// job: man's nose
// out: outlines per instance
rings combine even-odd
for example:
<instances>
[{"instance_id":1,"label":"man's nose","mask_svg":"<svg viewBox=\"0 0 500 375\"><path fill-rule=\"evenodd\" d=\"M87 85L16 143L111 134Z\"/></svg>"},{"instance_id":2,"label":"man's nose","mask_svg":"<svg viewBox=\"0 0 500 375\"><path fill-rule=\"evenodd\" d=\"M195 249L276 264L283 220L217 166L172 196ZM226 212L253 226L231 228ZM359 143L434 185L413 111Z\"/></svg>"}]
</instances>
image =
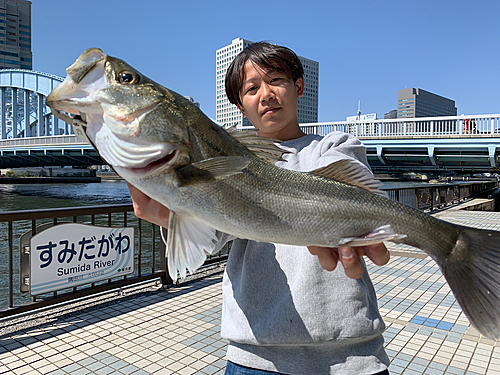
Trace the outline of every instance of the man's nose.
<instances>
[{"instance_id":1,"label":"man's nose","mask_svg":"<svg viewBox=\"0 0 500 375\"><path fill-rule=\"evenodd\" d=\"M275 96L271 86L266 83L263 83L261 86L261 102L270 101L268 100L273 100Z\"/></svg>"}]
</instances>

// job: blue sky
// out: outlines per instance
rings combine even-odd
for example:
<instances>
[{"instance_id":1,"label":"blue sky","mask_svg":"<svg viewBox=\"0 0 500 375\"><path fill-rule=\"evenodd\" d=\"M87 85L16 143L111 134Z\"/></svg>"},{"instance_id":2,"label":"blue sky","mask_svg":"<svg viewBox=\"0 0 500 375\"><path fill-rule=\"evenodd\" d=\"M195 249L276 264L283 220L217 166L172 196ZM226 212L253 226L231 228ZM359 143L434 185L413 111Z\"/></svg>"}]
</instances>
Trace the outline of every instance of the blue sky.
<instances>
[{"instance_id":1,"label":"blue sky","mask_svg":"<svg viewBox=\"0 0 500 375\"><path fill-rule=\"evenodd\" d=\"M194 98L208 116L215 118L215 51L238 37L253 41L264 40L285 45L293 49L297 54L319 62L319 121L339 121L356 114L359 99L362 113L377 113L380 119L385 112L396 108L398 89L418 87L455 100L459 114L500 114L500 0L469 1L461 0L376 1L360 0L245 1L121 0L32 0L32 45L34 70L64 76L66 68L88 47L98 47L108 54L123 59L147 76L168 88Z\"/></svg>"}]
</instances>

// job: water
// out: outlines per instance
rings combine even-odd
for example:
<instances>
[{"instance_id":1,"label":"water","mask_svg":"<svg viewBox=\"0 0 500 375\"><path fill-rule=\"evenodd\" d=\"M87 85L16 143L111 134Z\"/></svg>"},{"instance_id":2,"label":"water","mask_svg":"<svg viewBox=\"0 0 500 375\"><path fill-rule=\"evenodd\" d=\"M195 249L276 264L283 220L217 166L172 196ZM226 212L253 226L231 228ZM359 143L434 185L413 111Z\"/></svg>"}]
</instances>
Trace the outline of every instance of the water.
<instances>
[{"instance_id":1,"label":"water","mask_svg":"<svg viewBox=\"0 0 500 375\"><path fill-rule=\"evenodd\" d=\"M4 185L0 184L0 212L5 211L10 211L40 209L72 207L80 206L101 205L131 203L127 185L123 180L104 180L100 183L56 184L8 184Z\"/></svg>"}]
</instances>

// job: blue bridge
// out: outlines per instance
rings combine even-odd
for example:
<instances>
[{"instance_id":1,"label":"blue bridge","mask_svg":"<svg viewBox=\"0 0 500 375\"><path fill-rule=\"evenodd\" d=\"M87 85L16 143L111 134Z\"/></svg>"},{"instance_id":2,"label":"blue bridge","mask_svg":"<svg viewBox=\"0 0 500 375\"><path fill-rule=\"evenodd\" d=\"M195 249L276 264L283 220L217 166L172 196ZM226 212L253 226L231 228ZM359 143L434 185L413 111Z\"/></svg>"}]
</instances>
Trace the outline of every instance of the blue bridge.
<instances>
[{"instance_id":1,"label":"blue bridge","mask_svg":"<svg viewBox=\"0 0 500 375\"><path fill-rule=\"evenodd\" d=\"M496 172L500 171L499 159L500 155L500 114L484 115L394 119L346 122L328 122L301 124L301 128L308 133L325 135L335 130L354 134L366 145L369 163L375 171L425 171ZM28 70L0 70L1 111L0 146L0 168L55 166L85 166L106 164L92 147L75 136L72 127L57 119L45 104L45 98L64 78Z\"/></svg>"}]
</instances>

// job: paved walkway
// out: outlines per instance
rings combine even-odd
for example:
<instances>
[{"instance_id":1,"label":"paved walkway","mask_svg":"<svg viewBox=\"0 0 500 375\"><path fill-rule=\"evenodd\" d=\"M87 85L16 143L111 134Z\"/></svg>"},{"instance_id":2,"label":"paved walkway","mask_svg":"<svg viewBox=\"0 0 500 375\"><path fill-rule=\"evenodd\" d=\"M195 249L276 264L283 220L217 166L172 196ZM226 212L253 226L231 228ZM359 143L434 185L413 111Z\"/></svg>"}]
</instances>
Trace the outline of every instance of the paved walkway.
<instances>
[{"instance_id":1,"label":"paved walkway","mask_svg":"<svg viewBox=\"0 0 500 375\"><path fill-rule=\"evenodd\" d=\"M0 337L0 373L23 374L78 374L224 374L226 342L220 338L221 294L221 275L214 275L194 283L154 293L61 316L46 324L24 329ZM500 343L486 339L470 326L454 298L439 269L431 259L421 252L403 245L391 245L392 258L388 265L381 267L368 265L378 295L380 310L388 327L384 335L386 348L391 360L390 374L433 374L500 374ZM500 213L449 210L440 214L441 218L462 224L500 230Z\"/></svg>"}]
</instances>

